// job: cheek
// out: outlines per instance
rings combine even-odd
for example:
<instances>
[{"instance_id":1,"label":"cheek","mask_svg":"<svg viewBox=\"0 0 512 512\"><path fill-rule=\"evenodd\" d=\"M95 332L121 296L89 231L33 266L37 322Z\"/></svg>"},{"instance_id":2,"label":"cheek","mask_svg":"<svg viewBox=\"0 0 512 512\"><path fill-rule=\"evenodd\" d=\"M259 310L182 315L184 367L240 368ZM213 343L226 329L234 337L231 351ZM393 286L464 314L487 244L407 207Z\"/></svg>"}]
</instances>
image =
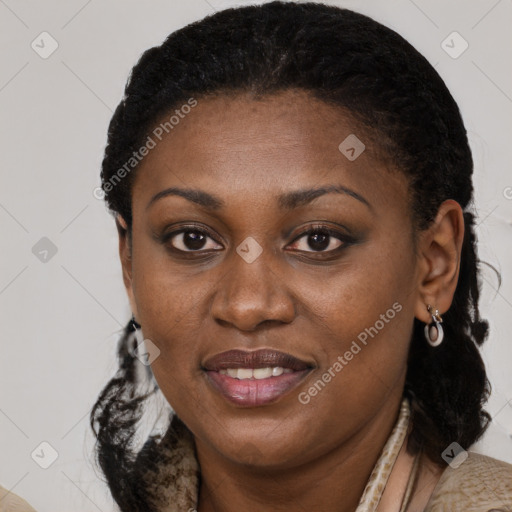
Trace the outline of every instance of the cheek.
<instances>
[{"instance_id":1,"label":"cheek","mask_svg":"<svg viewBox=\"0 0 512 512\"><path fill-rule=\"evenodd\" d=\"M333 266L322 277L318 273L295 276L294 280L297 284L296 294L313 314L323 320L333 333L339 333L343 339L357 334L374 323L398 300L404 308L408 302L413 303L414 269L414 254L404 240L382 240L377 238L367 241L362 245L351 248L345 260L339 265Z\"/></svg>"},{"instance_id":2,"label":"cheek","mask_svg":"<svg viewBox=\"0 0 512 512\"><path fill-rule=\"evenodd\" d=\"M192 392L196 379L190 378L196 369L197 358L205 339L206 323L208 312L208 299L212 287L218 279L215 272L196 273L180 271L170 265L168 257L162 256L162 251L153 244L142 245L134 251L133 270L134 280L133 285L135 299L144 337L152 341L160 351L158 358L152 363L152 369L158 383L168 400L173 404L173 397L186 395Z\"/></svg>"},{"instance_id":3,"label":"cheek","mask_svg":"<svg viewBox=\"0 0 512 512\"><path fill-rule=\"evenodd\" d=\"M318 338L322 341L324 373L329 369L336 375L330 390L321 398L338 406L342 406L349 410L355 410L357 402L363 399L376 404L391 390L404 375L414 316L414 260L411 248L402 241L397 240L384 243L376 242L362 249L347 267L330 275L329 287L308 296L308 300L319 320L318 324L327 334Z\"/></svg>"},{"instance_id":4,"label":"cheek","mask_svg":"<svg viewBox=\"0 0 512 512\"><path fill-rule=\"evenodd\" d=\"M164 332L170 335L184 326L196 325L195 320L200 317L202 312L200 308L215 278L214 272L206 272L198 270L196 266L179 265L173 264L165 248L151 240L142 232L134 248L133 263L133 284L134 294L142 325L150 326L151 332L161 337Z\"/></svg>"}]
</instances>

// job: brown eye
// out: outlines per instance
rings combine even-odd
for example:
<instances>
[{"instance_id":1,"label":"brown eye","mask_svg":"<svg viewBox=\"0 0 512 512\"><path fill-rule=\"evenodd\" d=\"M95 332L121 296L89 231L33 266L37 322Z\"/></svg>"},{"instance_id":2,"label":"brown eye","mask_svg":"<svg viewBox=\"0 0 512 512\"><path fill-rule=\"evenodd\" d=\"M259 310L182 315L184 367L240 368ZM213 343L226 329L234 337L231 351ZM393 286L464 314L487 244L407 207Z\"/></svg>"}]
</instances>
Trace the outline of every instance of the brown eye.
<instances>
[{"instance_id":1,"label":"brown eye","mask_svg":"<svg viewBox=\"0 0 512 512\"><path fill-rule=\"evenodd\" d=\"M177 251L188 252L195 252L213 250L217 250L222 247L215 242L209 235L207 232L196 229L183 229L166 236L167 244Z\"/></svg>"},{"instance_id":2,"label":"brown eye","mask_svg":"<svg viewBox=\"0 0 512 512\"><path fill-rule=\"evenodd\" d=\"M324 253L334 251L340 247L349 244L351 240L348 236L342 233L338 232L326 227L316 227L305 232L295 239L291 247L297 250L307 252L322 252Z\"/></svg>"},{"instance_id":3,"label":"brown eye","mask_svg":"<svg viewBox=\"0 0 512 512\"><path fill-rule=\"evenodd\" d=\"M341 245L341 241L336 239L328 233L318 231L307 234L303 236L298 240L304 239L304 243L300 244L301 243L295 242L299 245L298 250L311 250L317 252L325 252L328 250L333 250Z\"/></svg>"}]
</instances>

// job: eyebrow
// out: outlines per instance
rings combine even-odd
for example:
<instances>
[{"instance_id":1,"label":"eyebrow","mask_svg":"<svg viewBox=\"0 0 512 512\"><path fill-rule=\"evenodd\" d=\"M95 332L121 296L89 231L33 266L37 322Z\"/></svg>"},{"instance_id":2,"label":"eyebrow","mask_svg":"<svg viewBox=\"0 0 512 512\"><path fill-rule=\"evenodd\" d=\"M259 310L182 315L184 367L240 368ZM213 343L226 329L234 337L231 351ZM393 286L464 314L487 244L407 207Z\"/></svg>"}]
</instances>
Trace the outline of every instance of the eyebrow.
<instances>
[{"instance_id":1,"label":"eyebrow","mask_svg":"<svg viewBox=\"0 0 512 512\"><path fill-rule=\"evenodd\" d=\"M278 196L278 204L281 209L290 210L308 204L318 197L330 193L345 194L357 200L366 205L369 209L373 211L372 205L362 196L358 193L344 186L338 185L329 185L320 187L308 189L301 189L296 191L288 192ZM159 192L153 196L147 205L146 210L155 202L165 197L172 196L179 196L206 208L212 210L218 210L225 206L224 200L199 189L188 189L172 187Z\"/></svg>"}]
</instances>

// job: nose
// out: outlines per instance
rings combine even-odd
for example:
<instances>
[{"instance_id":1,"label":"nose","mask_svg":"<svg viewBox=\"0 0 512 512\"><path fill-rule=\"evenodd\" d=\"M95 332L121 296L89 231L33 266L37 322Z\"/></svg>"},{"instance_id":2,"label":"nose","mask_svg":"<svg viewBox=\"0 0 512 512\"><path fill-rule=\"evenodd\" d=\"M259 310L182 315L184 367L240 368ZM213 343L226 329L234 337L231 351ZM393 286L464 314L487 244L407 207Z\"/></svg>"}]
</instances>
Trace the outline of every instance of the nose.
<instances>
[{"instance_id":1,"label":"nose","mask_svg":"<svg viewBox=\"0 0 512 512\"><path fill-rule=\"evenodd\" d=\"M231 325L242 331L252 331L257 329L260 324L269 323L291 323L295 315L294 301L283 278L277 270L271 268L271 251L267 249L260 254L257 259L249 263L235 251L225 263L227 268L220 281L212 302L211 313L216 321L224 325Z\"/></svg>"}]
</instances>

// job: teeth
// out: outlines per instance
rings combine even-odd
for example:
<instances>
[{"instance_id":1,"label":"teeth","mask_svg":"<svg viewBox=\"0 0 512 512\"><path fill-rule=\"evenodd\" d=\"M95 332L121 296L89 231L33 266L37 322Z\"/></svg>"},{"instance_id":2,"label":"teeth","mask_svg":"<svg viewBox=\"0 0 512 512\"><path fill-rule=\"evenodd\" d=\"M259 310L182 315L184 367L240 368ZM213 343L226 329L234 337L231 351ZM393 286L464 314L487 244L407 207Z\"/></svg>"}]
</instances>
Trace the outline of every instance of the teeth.
<instances>
[{"instance_id":1,"label":"teeth","mask_svg":"<svg viewBox=\"0 0 512 512\"><path fill-rule=\"evenodd\" d=\"M272 368L268 367L266 368L260 368L252 370L253 374L254 379L262 379L266 378L271 377L273 372Z\"/></svg>"},{"instance_id":2,"label":"teeth","mask_svg":"<svg viewBox=\"0 0 512 512\"><path fill-rule=\"evenodd\" d=\"M253 370L249 368L239 368L237 372L237 378L240 379L248 379L252 377L253 377Z\"/></svg>"},{"instance_id":3,"label":"teeth","mask_svg":"<svg viewBox=\"0 0 512 512\"><path fill-rule=\"evenodd\" d=\"M280 367L274 367L272 370L272 375L274 376L278 376L284 373L284 368Z\"/></svg>"},{"instance_id":4,"label":"teeth","mask_svg":"<svg viewBox=\"0 0 512 512\"><path fill-rule=\"evenodd\" d=\"M264 368L259 368L255 369L247 368L231 368L218 370L220 374L227 375L230 377L240 379L240 380L253 379L259 380L271 377L276 377L281 375L284 373L291 373L294 371L290 368L276 367L268 367Z\"/></svg>"}]
</instances>

